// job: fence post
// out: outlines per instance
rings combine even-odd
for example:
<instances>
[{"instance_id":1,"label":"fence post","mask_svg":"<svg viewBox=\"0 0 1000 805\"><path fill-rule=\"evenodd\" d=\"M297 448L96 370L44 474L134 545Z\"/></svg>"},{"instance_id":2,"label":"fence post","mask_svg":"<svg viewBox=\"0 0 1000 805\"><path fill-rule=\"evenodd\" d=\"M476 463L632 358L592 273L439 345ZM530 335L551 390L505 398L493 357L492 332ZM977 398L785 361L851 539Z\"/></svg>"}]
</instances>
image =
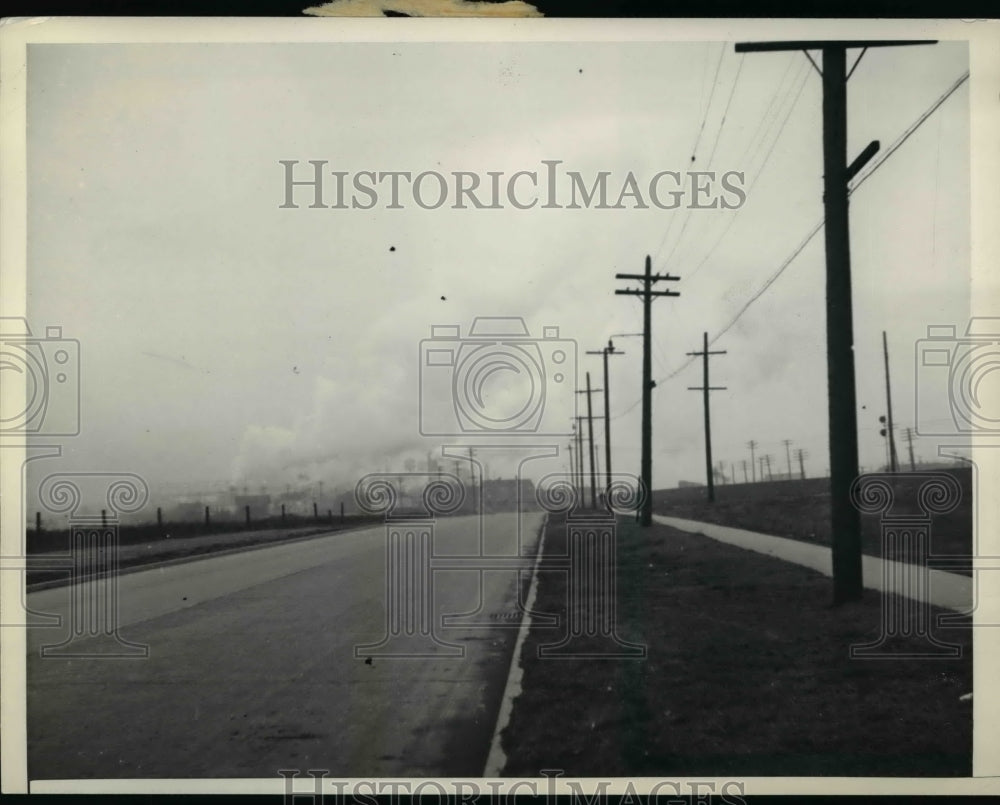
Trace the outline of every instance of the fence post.
<instances>
[{"instance_id":1,"label":"fence post","mask_svg":"<svg viewBox=\"0 0 1000 805\"><path fill-rule=\"evenodd\" d=\"M318 520L319 519L318 512L318 507L316 502L314 500L313 505L313 507L314 519Z\"/></svg>"},{"instance_id":2,"label":"fence post","mask_svg":"<svg viewBox=\"0 0 1000 805\"><path fill-rule=\"evenodd\" d=\"M42 528L41 521L41 515L40 511L36 511L35 528L36 534L41 533Z\"/></svg>"},{"instance_id":3,"label":"fence post","mask_svg":"<svg viewBox=\"0 0 1000 805\"><path fill-rule=\"evenodd\" d=\"M206 505L205 508L205 526L211 526L210 513L210 507Z\"/></svg>"},{"instance_id":4,"label":"fence post","mask_svg":"<svg viewBox=\"0 0 1000 805\"><path fill-rule=\"evenodd\" d=\"M340 520L342 524L344 521L344 505L343 501L341 501L340 506Z\"/></svg>"},{"instance_id":5,"label":"fence post","mask_svg":"<svg viewBox=\"0 0 1000 805\"><path fill-rule=\"evenodd\" d=\"M101 520L102 528L107 528L107 516L106 509L101 509Z\"/></svg>"},{"instance_id":6,"label":"fence post","mask_svg":"<svg viewBox=\"0 0 1000 805\"><path fill-rule=\"evenodd\" d=\"M284 524L286 519L286 507L284 503L282 503L281 506L281 520L282 524Z\"/></svg>"},{"instance_id":7,"label":"fence post","mask_svg":"<svg viewBox=\"0 0 1000 805\"><path fill-rule=\"evenodd\" d=\"M251 525L250 524L250 507L249 505L245 505L245 521L247 526Z\"/></svg>"},{"instance_id":8,"label":"fence post","mask_svg":"<svg viewBox=\"0 0 1000 805\"><path fill-rule=\"evenodd\" d=\"M157 524L159 528L162 528L162 511L161 507L157 507Z\"/></svg>"}]
</instances>

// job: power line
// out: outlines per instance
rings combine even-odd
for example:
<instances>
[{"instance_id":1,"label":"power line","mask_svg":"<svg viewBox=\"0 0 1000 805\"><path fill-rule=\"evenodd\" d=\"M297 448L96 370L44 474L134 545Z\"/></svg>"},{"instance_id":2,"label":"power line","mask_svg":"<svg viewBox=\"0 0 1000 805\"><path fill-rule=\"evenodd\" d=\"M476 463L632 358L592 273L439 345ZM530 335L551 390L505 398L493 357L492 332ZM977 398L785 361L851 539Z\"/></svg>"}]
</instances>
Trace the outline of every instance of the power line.
<instances>
[{"instance_id":1,"label":"power line","mask_svg":"<svg viewBox=\"0 0 1000 805\"><path fill-rule=\"evenodd\" d=\"M856 191L860 185L876 171L920 126L935 111L970 77L968 70L940 97L887 149L882 158L875 161L870 169L862 175L848 191L849 195ZM710 340L711 345L729 331L752 304L769 289L823 227L826 221L820 220L756 293L741 308L725 327ZM690 363L689 361L662 380L671 379Z\"/></svg>"},{"instance_id":2,"label":"power line","mask_svg":"<svg viewBox=\"0 0 1000 805\"><path fill-rule=\"evenodd\" d=\"M745 54L741 54L741 58L738 67L736 75L724 110L716 136L706 167L710 167L713 161L722 132L725 126L731 104L737 88L744 63L745 58Z\"/></svg>"},{"instance_id":3,"label":"power line","mask_svg":"<svg viewBox=\"0 0 1000 805\"><path fill-rule=\"evenodd\" d=\"M874 161L868 171L859 176L848 192L854 192L921 126L970 76L971 72L967 71L961 76L901 135L897 139L883 154L881 158Z\"/></svg>"},{"instance_id":4,"label":"power line","mask_svg":"<svg viewBox=\"0 0 1000 805\"><path fill-rule=\"evenodd\" d=\"M730 107L738 85L744 62L742 54L738 67L720 122L708 161L705 164L706 169L711 167L722 132L724 128ZM669 263L670 259L676 251L678 246L683 241L684 235L693 216L688 206L681 229L670 251L663 263ZM656 254L657 259L665 243L665 240ZM693 163L696 155L692 154Z\"/></svg>"},{"instance_id":5,"label":"power line","mask_svg":"<svg viewBox=\"0 0 1000 805\"><path fill-rule=\"evenodd\" d=\"M912 134L971 76L967 70L912 124L904 131L882 155L879 159L874 160L868 170L861 174L852 186L848 188L848 196L852 194L891 157ZM812 240L823 228L825 221L821 218L755 294L742 306L721 331L710 339L709 345L712 345L732 328L749 308L770 288ZM694 362L693 356L682 363L674 370L655 382L658 384L673 379ZM636 401L628 409L612 418L616 419L628 413L636 407L640 401Z\"/></svg>"},{"instance_id":6,"label":"power line","mask_svg":"<svg viewBox=\"0 0 1000 805\"><path fill-rule=\"evenodd\" d=\"M804 75L797 92L758 170L751 181L746 191L748 196L764 171L785 128L800 98L808 79L808 75ZM689 280L695 276L699 270L710 258L724 239L745 207L741 206L729 217L729 221L713 244L702 259L695 267L688 276Z\"/></svg>"}]
</instances>

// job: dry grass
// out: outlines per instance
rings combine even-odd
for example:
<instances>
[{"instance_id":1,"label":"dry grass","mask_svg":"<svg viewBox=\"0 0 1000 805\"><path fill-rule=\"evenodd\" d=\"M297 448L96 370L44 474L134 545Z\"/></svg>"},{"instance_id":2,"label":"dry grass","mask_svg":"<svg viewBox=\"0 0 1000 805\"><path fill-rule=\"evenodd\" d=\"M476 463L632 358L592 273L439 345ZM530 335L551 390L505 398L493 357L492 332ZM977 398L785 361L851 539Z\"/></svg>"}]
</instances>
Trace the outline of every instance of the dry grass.
<instances>
[{"instance_id":1,"label":"dry grass","mask_svg":"<svg viewBox=\"0 0 1000 805\"><path fill-rule=\"evenodd\" d=\"M968 629L938 630L937 637L964 647L960 660L851 660L848 646L871 641L879 632L881 598L871 591L858 603L832 609L830 580L813 571L662 526L643 530L619 521L619 634L649 646L646 660L537 659L537 646L557 639L553 629L532 628L523 648L524 686L502 740L509 759L505 774L539 776L541 769L563 769L567 775L810 775L959 776L971 774L972 704L958 699L971 690L971 638ZM540 575L536 610L565 614L565 574L549 570ZM546 553L562 552L565 545L565 522L551 520L546 537Z\"/></svg>"}]
</instances>

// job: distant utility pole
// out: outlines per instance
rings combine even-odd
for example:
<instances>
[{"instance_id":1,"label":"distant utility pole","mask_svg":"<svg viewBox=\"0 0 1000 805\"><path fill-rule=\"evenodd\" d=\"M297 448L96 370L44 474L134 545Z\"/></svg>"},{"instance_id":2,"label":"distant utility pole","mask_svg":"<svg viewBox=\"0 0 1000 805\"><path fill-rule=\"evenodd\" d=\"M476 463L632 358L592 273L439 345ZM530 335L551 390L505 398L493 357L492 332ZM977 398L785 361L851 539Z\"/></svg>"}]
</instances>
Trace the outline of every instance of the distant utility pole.
<instances>
[{"instance_id":1,"label":"distant utility pole","mask_svg":"<svg viewBox=\"0 0 1000 805\"><path fill-rule=\"evenodd\" d=\"M699 352L687 352L687 356L701 356L703 360L703 385L699 387L688 387L688 390L697 390L703 392L703 399L705 438L707 485L708 500L711 504L715 500L712 463L710 417L710 406L709 399L710 391L717 390L726 390L726 387L711 387L709 383L709 359L711 355L724 355L727 351L708 351L708 332L703 332L703 350Z\"/></svg>"},{"instance_id":2,"label":"distant utility pole","mask_svg":"<svg viewBox=\"0 0 1000 805\"><path fill-rule=\"evenodd\" d=\"M583 390L577 390L577 393L585 393L587 396L587 414L589 447L590 481L591 496L592 508L597 509L596 493L595 445L593 431L592 398L592 392L599 392L603 389L592 389L590 382L590 373L586 372L586 388Z\"/></svg>"},{"instance_id":3,"label":"distant utility pole","mask_svg":"<svg viewBox=\"0 0 1000 805\"><path fill-rule=\"evenodd\" d=\"M806 477L804 466L804 458L807 454L805 450L800 448L796 450L796 457L799 463L800 469L800 476L803 481Z\"/></svg>"},{"instance_id":4,"label":"distant utility pole","mask_svg":"<svg viewBox=\"0 0 1000 805\"><path fill-rule=\"evenodd\" d=\"M653 291L653 285L659 281L676 281L681 278L665 274L651 274L651 257L647 255L645 262L645 271L643 275L634 274L616 273L616 279L639 280L642 284L641 288L615 289L615 295L632 295L641 297L643 301L643 352L641 476L645 489L640 515L640 523L644 528L652 525L652 448L651 392L654 385L651 368L651 303L654 298L660 296L680 296L678 292L668 291Z\"/></svg>"},{"instance_id":5,"label":"distant utility pole","mask_svg":"<svg viewBox=\"0 0 1000 805\"><path fill-rule=\"evenodd\" d=\"M783 443L786 449L787 468L788 472L787 477L790 481L792 477L790 448L791 440L785 439Z\"/></svg>"},{"instance_id":6,"label":"distant utility pole","mask_svg":"<svg viewBox=\"0 0 1000 805\"><path fill-rule=\"evenodd\" d=\"M898 461L894 437L889 361L886 330L882 334L884 356L886 389L887 401L887 429L890 463L890 471L895 474L898 470Z\"/></svg>"},{"instance_id":7,"label":"distant utility pole","mask_svg":"<svg viewBox=\"0 0 1000 805\"><path fill-rule=\"evenodd\" d=\"M476 512L480 511L482 501L481 496L481 487L477 496L476 483L476 478L474 456L474 449L470 446L468 450L470 465L470 484L472 488L474 509Z\"/></svg>"},{"instance_id":8,"label":"distant utility pole","mask_svg":"<svg viewBox=\"0 0 1000 805\"><path fill-rule=\"evenodd\" d=\"M850 500L850 488L858 474L858 441L851 288L848 205L848 183L879 150L878 141L871 142L851 164L847 165L847 80L868 48L934 43L930 41L904 40L800 41L736 43L735 52L788 51L801 50L821 75L823 88L823 199L825 215L824 229L826 254L826 309L831 508L833 599L835 604L859 599L863 591L862 576L860 514ZM849 72L846 65L847 48L864 48ZM817 49L822 51L822 71L813 61L808 51Z\"/></svg>"},{"instance_id":9,"label":"distant utility pole","mask_svg":"<svg viewBox=\"0 0 1000 805\"><path fill-rule=\"evenodd\" d=\"M597 351L587 351L587 354L595 355L600 354L603 358L604 400L605 448L605 506L610 499L610 490L612 470L611 453L610 412L610 389L608 365L608 355L624 355L622 351L616 350L610 338L607 346Z\"/></svg>"},{"instance_id":10,"label":"distant utility pole","mask_svg":"<svg viewBox=\"0 0 1000 805\"><path fill-rule=\"evenodd\" d=\"M574 488L576 485L576 471L574 459L574 444L572 440L568 445L569 453L570 472L573 482Z\"/></svg>"},{"instance_id":11,"label":"distant utility pole","mask_svg":"<svg viewBox=\"0 0 1000 805\"><path fill-rule=\"evenodd\" d=\"M583 421L584 417L581 415L576 415L577 459L580 496L581 507L585 496L584 446L583 429Z\"/></svg>"},{"instance_id":12,"label":"distant utility pole","mask_svg":"<svg viewBox=\"0 0 1000 805\"><path fill-rule=\"evenodd\" d=\"M771 469L771 459L772 457L768 454L763 457L763 461L764 461L767 468L768 480L773 482L773 475Z\"/></svg>"},{"instance_id":13,"label":"distant utility pole","mask_svg":"<svg viewBox=\"0 0 1000 805\"><path fill-rule=\"evenodd\" d=\"M749 480L747 470L747 463L745 459L741 460L743 475L744 473L744 482L749 484Z\"/></svg>"},{"instance_id":14,"label":"distant utility pole","mask_svg":"<svg viewBox=\"0 0 1000 805\"><path fill-rule=\"evenodd\" d=\"M909 459L911 467L911 471L915 472L916 470L913 447L913 442L912 429L908 426L906 429L906 433L908 444Z\"/></svg>"},{"instance_id":15,"label":"distant utility pole","mask_svg":"<svg viewBox=\"0 0 1000 805\"><path fill-rule=\"evenodd\" d=\"M756 482L756 473L755 450L758 443L754 440L750 440L747 444L750 450L751 457L750 461L751 465L752 479L755 484Z\"/></svg>"}]
</instances>

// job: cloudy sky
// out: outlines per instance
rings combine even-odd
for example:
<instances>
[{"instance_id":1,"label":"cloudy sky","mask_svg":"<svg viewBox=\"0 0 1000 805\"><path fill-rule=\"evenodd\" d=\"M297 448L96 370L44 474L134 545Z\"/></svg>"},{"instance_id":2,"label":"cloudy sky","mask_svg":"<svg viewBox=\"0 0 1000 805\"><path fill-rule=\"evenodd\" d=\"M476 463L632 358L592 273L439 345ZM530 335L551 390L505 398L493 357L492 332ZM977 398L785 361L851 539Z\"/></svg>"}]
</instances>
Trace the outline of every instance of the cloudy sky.
<instances>
[{"instance_id":1,"label":"cloudy sky","mask_svg":"<svg viewBox=\"0 0 1000 805\"><path fill-rule=\"evenodd\" d=\"M584 355L617 334L641 330L641 302L614 294L616 272L640 272L649 253L655 270L680 276L679 297L654 302L654 485L703 479L703 439L699 366L684 357L723 330L822 219L821 80L801 52L737 55L731 43L590 43L34 45L28 59L28 316L36 333L55 323L81 344L82 433L43 469L135 471L165 494L213 485L279 488L324 481L329 489L352 484L364 472L403 466L454 439L420 436L420 343L435 325L459 325L463 337L476 316L523 317L533 337L554 326L579 349L578 384L602 385L600 358ZM877 418L885 409L881 332L888 330L896 425L947 428L947 401L932 392L915 412L915 347L929 324L965 324L969 309L969 109L966 83L852 196L851 217L861 463L873 469L885 456ZM773 284L713 346L712 383L729 388L712 396L714 454L739 473L750 438L784 470L786 438L808 451L807 473L827 470L823 236L819 232ZM326 171L372 172L491 172L544 171L543 159L588 179L605 170L615 199L630 170L642 184L659 171L743 171L747 201L738 209L587 209L487 209L421 208L406 190L401 209L387 209L385 185L375 208L310 208L311 195L296 188L297 209L286 209L283 160L327 162ZM944 42L935 46L870 50L849 82L849 155L876 139L886 148L969 68L965 43ZM627 355L611 359L612 429L615 470L639 472L641 340L622 336L614 341ZM917 456L933 457L937 442L917 439ZM497 458L490 474L509 476L511 468Z\"/></svg>"}]
</instances>

